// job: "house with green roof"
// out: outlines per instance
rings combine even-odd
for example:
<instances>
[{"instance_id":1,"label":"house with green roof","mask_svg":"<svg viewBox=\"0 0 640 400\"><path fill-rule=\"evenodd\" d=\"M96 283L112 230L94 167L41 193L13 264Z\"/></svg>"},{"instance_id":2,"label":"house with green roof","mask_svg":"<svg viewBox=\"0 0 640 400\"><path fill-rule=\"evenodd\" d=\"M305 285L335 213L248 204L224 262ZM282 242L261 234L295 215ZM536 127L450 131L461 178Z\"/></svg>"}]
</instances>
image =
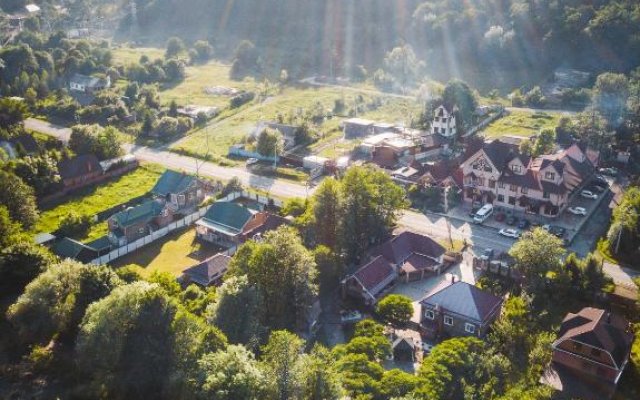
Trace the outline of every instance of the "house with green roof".
<instances>
[{"instance_id":1,"label":"house with green roof","mask_svg":"<svg viewBox=\"0 0 640 400\"><path fill-rule=\"evenodd\" d=\"M275 229L279 226L287 223L287 220L279 216L263 211L259 211L238 203L232 202L217 202L212 204L203 217L196 222L196 232L199 239L227 247L238 245L269 230Z\"/></svg>"},{"instance_id":2,"label":"house with green roof","mask_svg":"<svg viewBox=\"0 0 640 400\"><path fill-rule=\"evenodd\" d=\"M157 200L149 200L135 207L130 207L111 216L108 220L109 234L109 240L115 245L119 247L135 241L167 225L173 221L173 217L174 211L162 201Z\"/></svg>"},{"instance_id":3,"label":"house with green roof","mask_svg":"<svg viewBox=\"0 0 640 400\"><path fill-rule=\"evenodd\" d=\"M151 190L152 195L157 199L164 200L171 209L175 212L184 214L194 210L204 200L204 192L202 186L196 177L185 173L171 170L166 170L160 177L155 185Z\"/></svg>"}]
</instances>

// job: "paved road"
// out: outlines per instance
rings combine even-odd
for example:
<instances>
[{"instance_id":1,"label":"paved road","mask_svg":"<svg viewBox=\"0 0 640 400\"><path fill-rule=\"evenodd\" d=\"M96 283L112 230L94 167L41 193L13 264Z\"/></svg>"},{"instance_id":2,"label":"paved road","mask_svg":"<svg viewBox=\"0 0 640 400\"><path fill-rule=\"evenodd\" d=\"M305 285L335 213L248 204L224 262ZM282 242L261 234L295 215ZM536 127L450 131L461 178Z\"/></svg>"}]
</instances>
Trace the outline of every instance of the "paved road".
<instances>
[{"instance_id":1,"label":"paved road","mask_svg":"<svg viewBox=\"0 0 640 400\"><path fill-rule=\"evenodd\" d=\"M53 124L48 122L32 118L30 118L26 120L25 119L24 124L25 128L49 135L57 138L65 143L69 141L71 133L71 129Z\"/></svg>"}]
</instances>

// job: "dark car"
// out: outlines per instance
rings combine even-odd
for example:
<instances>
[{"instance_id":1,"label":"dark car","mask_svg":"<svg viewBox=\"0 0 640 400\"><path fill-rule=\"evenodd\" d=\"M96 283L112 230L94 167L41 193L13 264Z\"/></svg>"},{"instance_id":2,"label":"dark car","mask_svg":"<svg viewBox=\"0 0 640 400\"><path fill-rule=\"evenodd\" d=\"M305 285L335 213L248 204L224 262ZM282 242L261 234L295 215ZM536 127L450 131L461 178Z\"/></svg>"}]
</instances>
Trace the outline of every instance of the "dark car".
<instances>
[{"instance_id":1,"label":"dark car","mask_svg":"<svg viewBox=\"0 0 640 400\"><path fill-rule=\"evenodd\" d=\"M510 225L514 225L517 221L517 218L515 216L511 215L506 218L506 224L512 226Z\"/></svg>"},{"instance_id":2,"label":"dark car","mask_svg":"<svg viewBox=\"0 0 640 400\"><path fill-rule=\"evenodd\" d=\"M479 209L479 207L473 207L468 215L472 218L475 217L476 214Z\"/></svg>"},{"instance_id":3,"label":"dark car","mask_svg":"<svg viewBox=\"0 0 640 400\"><path fill-rule=\"evenodd\" d=\"M525 220L524 218L520 220L517 226L519 229L524 230L528 228L530 224L530 223L526 218Z\"/></svg>"},{"instance_id":4,"label":"dark car","mask_svg":"<svg viewBox=\"0 0 640 400\"><path fill-rule=\"evenodd\" d=\"M606 187L602 186L599 184L593 184L588 187L588 190L591 190L592 192L603 193L606 189Z\"/></svg>"},{"instance_id":5,"label":"dark car","mask_svg":"<svg viewBox=\"0 0 640 400\"><path fill-rule=\"evenodd\" d=\"M557 226L550 226L549 231L552 234L558 237L559 238L563 238L565 234L566 230L565 228Z\"/></svg>"}]
</instances>

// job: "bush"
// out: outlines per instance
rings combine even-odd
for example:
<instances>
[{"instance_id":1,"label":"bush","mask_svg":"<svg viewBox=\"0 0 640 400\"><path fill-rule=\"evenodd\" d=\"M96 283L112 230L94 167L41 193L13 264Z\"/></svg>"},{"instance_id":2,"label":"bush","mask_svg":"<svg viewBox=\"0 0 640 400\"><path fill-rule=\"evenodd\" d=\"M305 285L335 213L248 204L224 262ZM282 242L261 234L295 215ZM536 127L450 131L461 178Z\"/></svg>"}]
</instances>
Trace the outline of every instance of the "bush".
<instances>
[{"instance_id":1,"label":"bush","mask_svg":"<svg viewBox=\"0 0 640 400\"><path fill-rule=\"evenodd\" d=\"M60 235L68 237L79 236L85 235L90 227L91 223L91 216L87 215L79 215L76 213L71 212L63 216L59 227L57 233Z\"/></svg>"},{"instance_id":2,"label":"bush","mask_svg":"<svg viewBox=\"0 0 640 400\"><path fill-rule=\"evenodd\" d=\"M376 308L376 311L381 318L387 322L397 326L399 325L403 325L410 321L413 314L413 307L411 299L402 295L391 294L382 299L378 304Z\"/></svg>"}]
</instances>

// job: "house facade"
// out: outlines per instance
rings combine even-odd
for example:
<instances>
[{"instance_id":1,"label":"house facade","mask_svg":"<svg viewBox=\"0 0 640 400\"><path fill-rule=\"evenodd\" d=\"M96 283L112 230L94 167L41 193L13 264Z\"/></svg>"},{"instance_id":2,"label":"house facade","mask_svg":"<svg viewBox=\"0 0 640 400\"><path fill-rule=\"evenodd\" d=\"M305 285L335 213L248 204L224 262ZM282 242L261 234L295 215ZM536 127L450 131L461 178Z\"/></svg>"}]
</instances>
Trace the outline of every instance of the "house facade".
<instances>
[{"instance_id":1,"label":"house facade","mask_svg":"<svg viewBox=\"0 0 640 400\"><path fill-rule=\"evenodd\" d=\"M212 204L203 217L196 222L196 233L198 238L204 241L221 245L227 247L232 247L241 244L250 239L260 236L267 231L275 229L280 226L289 223L286 219L264 211L255 210L238 203L228 202L217 202Z\"/></svg>"},{"instance_id":2,"label":"house facade","mask_svg":"<svg viewBox=\"0 0 640 400\"><path fill-rule=\"evenodd\" d=\"M150 234L154 231L167 225L173 221L173 210L160 200L149 200L139 205L119 212L111 216L107 221L109 230L108 237L113 245L119 247L135 241Z\"/></svg>"},{"instance_id":3,"label":"house facade","mask_svg":"<svg viewBox=\"0 0 640 400\"><path fill-rule=\"evenodd\" d=\"M76 91L86 93L92 93L109 88L111 85L111 81L109 76L101 77L94 77L76 73L69 81L69 89L72 91Z\"/></svg>"},{"instance_id":4,"label":"house facade","mask_svg":"<svg viewBox=\"0 0 640 400\"><path fill-rule=\"evenodd\" d=\"M173 213L179 213L186 214L195 210L204 199L204 191L198 180L195 176L171 170L166 170L158 180L156 184L151 190L152 195L157 199L164 201L171 209Z\"/></svg>"},{"instance_id":5,"label":"house facade","mask_svg":"<svg viewBox=\"0 0 640 400\"><path fill-rule=\"evenodd\" d=\"M432 134L438 134L444 137L449 138L453 137L457 134L456 123L456 119L455 115L456 108L450 109L441 104L435 111L434 117L432 123L431 130Z\"/></svg>"},{"instance_id":6,"label":"house facade","mask_svg":"<svg viewBox=\"0 0 640 400\"><path fill-rule=\"evenodd\" d=\"M431 339L443 338L459 336L475 336L481 338L485 337L491 324L500 314L502 299L465 282L445 282L440 286L436 288L420 302L421 308L421 320L420 325L422 334Z\"/></svg>"},{"instance_id":7,"label":"house facade","mask_svg":"<svg viewBox=\"0 0 640 400\"><path fill-rule=\"evenodd\" d=\"M628 363L634 336L630 323L624 318L601 309L585 307L576 314L570 313L564 318L557 338L552 345L553 352L551 368L562 371L567 370L576 378L593 389L594 393L602 393L602 399L611 397L622 374Z\"/></svg>"},{"instance_id":8,"label":"house facade","mask_svg":"<svg viewBox=\"0 0 640 400\"><path fill-rule=\"evenodd\" d=\"M504 142L497 139L485 145L461 164L463 178L464 192L463 198L466 202L480 204L491 204L513 210L553 217L559 215L569 202L570 197L579 190L594 173L595 168L582 149L575 144L557 153L533 158L520 153L517 144Z\"/></svg>"}]
</instances>

